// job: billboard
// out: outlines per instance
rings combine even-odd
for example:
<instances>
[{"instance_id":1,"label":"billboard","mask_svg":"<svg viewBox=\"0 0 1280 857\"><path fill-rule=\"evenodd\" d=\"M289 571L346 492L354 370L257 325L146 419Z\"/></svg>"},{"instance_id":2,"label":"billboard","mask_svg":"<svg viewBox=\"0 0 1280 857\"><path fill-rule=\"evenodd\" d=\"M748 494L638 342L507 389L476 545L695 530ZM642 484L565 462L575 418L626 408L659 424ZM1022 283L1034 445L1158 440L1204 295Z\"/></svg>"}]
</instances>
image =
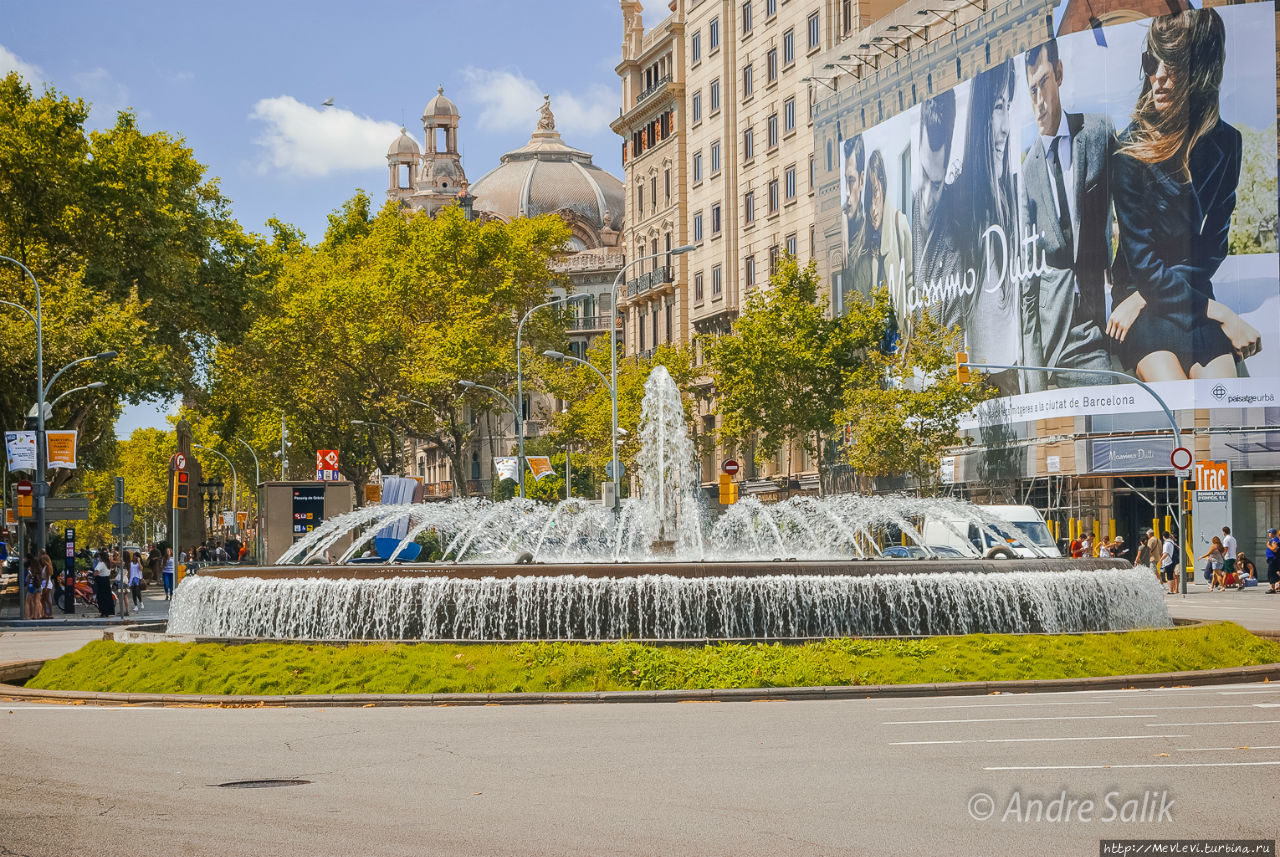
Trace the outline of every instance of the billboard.
<instances>
[{"instance_id":1,"label":"billboard","mask_svg":"<svg viewBox=\"0 0 1280 857\"><path fill-rule=\"evenodd\" d=\"M1038 45L859 133L838 139L840 204L824 232L841 236L841 259L829 271L835 310L841 313L855 296L885 285L893 301L901 345L910 344L914 319L923 310L961 329L970 360L986 364L1048 366L1052 373L990 370L1002 419L1015 422L1051 417L1156 411L1159 406L1138 385L1089 372L1106 369L1133 374L1150 384L1172 408L1275 408L1280 394L1280 283L1277 249L1275 6L1269 2L1190 11L1077 32Z\"/></svg>"}]
</instances>

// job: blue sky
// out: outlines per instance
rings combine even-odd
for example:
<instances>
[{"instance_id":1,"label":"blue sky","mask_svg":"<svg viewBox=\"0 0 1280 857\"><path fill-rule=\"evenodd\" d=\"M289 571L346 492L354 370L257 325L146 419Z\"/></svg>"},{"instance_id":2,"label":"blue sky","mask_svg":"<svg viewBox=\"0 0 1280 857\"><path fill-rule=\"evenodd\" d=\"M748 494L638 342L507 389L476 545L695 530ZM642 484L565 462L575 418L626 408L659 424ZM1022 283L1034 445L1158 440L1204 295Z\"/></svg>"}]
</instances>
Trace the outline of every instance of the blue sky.
<instances>
[{"instance_id":1,"label":"blue sky","mask_svg":"<svg viewBox=\"0 0 1280 857\"><path fill-rule=\"evenodd\" d=\"M570 145L594 153L598 165L621 177L620 141L607 126L619 110L620 9L614 0L503 0L403 3L276 0L198 4L133 0L109 3L74 0L62 3L6 2L0 38L0 74L16 68L38 87L45 83L92 102L91 125L110 126L118 109L135 109L143 130L169 132L184 139L232 201L237 218L249 230L260 231L272 215L302 228L313 242L322 236L326 215L363 187L379 202L386 188L385 152L403 124L422 142L421 112L439 84L460 107L462 164L473 182L498 163L500 155L523 144L535 126L543 93L550 93L559 131ZM164 425L156 408L134 408L117 425L122 437L139 425ZM645 24L652 25L667 14L664 1L646 0ZM332 96L334 108L320 106Z\"/></svg>"}]
</instances>

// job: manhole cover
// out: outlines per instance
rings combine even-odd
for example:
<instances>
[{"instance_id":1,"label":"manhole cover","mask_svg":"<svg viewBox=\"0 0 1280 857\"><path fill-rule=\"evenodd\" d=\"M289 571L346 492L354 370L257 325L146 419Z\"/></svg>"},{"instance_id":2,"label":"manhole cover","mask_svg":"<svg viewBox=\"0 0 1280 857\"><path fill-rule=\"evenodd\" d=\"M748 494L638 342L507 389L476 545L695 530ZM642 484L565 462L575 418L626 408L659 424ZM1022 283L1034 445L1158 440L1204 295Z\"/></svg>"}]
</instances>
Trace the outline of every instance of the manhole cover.
<instances>
[{"instance_id":1,"label":"manhole cover","mask_svg":"<svg viewBox=\"0 0 1280 857\"><path fill-rule=\"evenodd\" d=\"M270 788L303 785L312 783L308 780L298 779L260 779L256 780L235 781L216 784L216 787L225 788Z\"/></svg>"}]
</instances>

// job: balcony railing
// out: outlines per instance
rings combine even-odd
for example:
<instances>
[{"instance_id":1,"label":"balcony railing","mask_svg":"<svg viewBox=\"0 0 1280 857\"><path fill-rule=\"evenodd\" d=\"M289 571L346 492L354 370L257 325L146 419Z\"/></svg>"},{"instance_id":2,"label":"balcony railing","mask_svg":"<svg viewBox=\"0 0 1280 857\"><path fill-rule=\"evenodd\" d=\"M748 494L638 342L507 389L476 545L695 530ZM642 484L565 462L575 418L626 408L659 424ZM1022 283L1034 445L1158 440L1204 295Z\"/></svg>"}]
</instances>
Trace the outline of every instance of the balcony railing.
<instances>
[{"instance_id":1,"label":"balcony railing","mask_svg":"<svg viewBox=\"0 0 1280 857\"><path fill-rule=\"evenodd\" d=\"M659 79L652 85L636 96L636 104L640 103L663 88L671 79L669 75L665 75Z\"/></svg>"},{"instance_id":2,"label":"balcony railing","mask_svg":"<svg viewBox=\"0 0 1280 857\"><path fill-rule=\"evenodd\" d=\"M554 262L550 267L559 272L568 272L614 270L621 269L625 263L625 254L617 253L600 254L592 253L576 253Z\"/></svg>"},{"instance_id":3,"label":"balcony railing","mask_svg":"<svg viewBox=\"0 0 1280 857\"><path fill-rule=\"evenodd\" d=\"M632 297L645 292L659 285L672 282L672 269L668 266L662 266L627 282L627 296Z\"/></svg>"},{"instance_id":4,"label":"balcony railing","mask_svg":"<svg viewBox=\"0 0 1280 857\"><path fill-rule=\"evenodd\" d=\"M609 328L611 315L597 315L570 319L569 326L570 331L585 332L603 331Z\"/></svg>"}]
</instances>

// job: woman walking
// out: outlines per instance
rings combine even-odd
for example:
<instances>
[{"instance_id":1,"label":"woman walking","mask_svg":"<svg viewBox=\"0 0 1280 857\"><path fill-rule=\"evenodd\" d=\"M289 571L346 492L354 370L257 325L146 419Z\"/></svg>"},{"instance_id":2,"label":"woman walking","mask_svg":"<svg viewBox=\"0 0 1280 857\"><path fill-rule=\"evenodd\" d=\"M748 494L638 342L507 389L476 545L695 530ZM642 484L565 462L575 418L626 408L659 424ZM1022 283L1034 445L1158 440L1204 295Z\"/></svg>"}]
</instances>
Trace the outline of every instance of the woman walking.
<instances>
[{"instance_id":1,"label":"woman walking","mask_svg":"<svg viewBox=\"0 0 1280 857\"><path fill-rule=\"evenodd\" d=\"M1223 572L1223 566L1225 555L1223 544L1218 536L1214 536L1208 551L1198 559L1208 559L1208 570L1211 583L1211 591L1218 589L1225 591L1225 576Z\"/></svg>"},{"instance_id":2,"label":"woman walking","mask_svg":"<svg viewBox=\"0 0 1280 857\"><path fill-rule=\"evenodd\" d=\"M141 594L142 574L142 562L140 552L133 552L129 565L128 579L130 596L132 596L134 608L139 611L143 610L143 602Z\"/></svg>"},{"instance_id":3,"label":"woman walking","mask_svg":"<svg viewBox=\"0 0 1280 857\"><path fill-rule=\"evenodd\" d=\"M162 575L165 598L166 601L171 600L174 588L175 570L176 570L172 547L165 548L165 560Z\"/></svg>"},{"instance_id":4,"label":"woman walking","mask_svg":"<svg viewBox=\"0 0 1280 857\"><path fill-rule=\"evenodd\" d=\"M113 597L111 590L111 572L108 563L108 553L104 549L97 554L97 561L93 570L95 595L101 618L112 618L114 611Z\"/></svg>"}]
</instances>

